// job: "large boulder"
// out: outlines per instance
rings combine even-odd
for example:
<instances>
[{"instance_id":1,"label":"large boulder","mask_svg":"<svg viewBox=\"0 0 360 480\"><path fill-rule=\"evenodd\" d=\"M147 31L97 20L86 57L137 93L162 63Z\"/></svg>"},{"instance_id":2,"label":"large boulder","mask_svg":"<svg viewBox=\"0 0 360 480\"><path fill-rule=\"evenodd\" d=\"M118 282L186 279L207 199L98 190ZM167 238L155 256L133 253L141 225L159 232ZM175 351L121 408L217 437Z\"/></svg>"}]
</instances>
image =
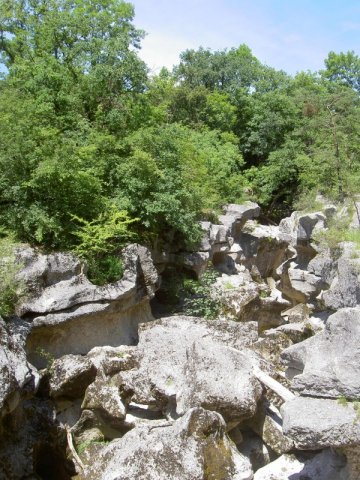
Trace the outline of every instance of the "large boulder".
<instances>
[{"instance_id":1,"label":"large boulder","mask_svg":"<svg viewBox=\"0 0 360 480\"><path fill-rule=\"evenodd\" d=\"M56 358L66 354L86 354L93 346L105 345L116 346L122 344L136 344L138 324L152 319L149 301L157 287L158 277L147 248L137 245L131 245L124 250L124 277L115 283L100 287L92 284L86 277L73 257L64 255L68 261L66 271L55 275L47 275L52 279L45 282L39 280L39 287L32 286L32 295L19 306L19 314L31 321L31 330L27 340L27 348L30 360L37 366L45 366L44 360L38 352L45 351ZM46 258L35 255L26 267L23 277L26 281L30 271L42 271ZM52 254L60 256L59 261L63 258L63 254ZM41 268L36 264L41 263Z\"/></svg>"},{"instance_id":2,"label":"large boulder","mask_svg":"<svg viewBox=\"0 0 360 480\"><path fill-rule=\"evenodd\" d=\"M306 213L302 212L294 211L291 216L281 220L279 225L281 233L294 245L310 242L314 235L316 233L324 229L327 223L327 218L325 214L321 212Z\"/></svg>"},{"instance_id":3,"label":"large boulder","mask_svg":"<svg viewBox=\"0 0 360 480\"><path fill-rule=\"evenodd\" d=\"M27 362L25 351L23 347L21 335L12 334L10 327L0 318L0 413L0 417L10 413L17 407L22 397L34 393L38 385L39 380L39 376L36 369L32 365Z\"/></svg>"},{"instance_id":4,"label":"large boulder","mask_svg":"<svg viewBox=\"0 0 360 480\"><path fill-rule=\"evenodd\" d=\"M284 403L281 408L281 412L283 419L283 430L285 434L293 440L297 448L307 450L314 450L329 447L336 447L358 445L360 441L360 426L358 404L341 400L306 397L297 397Z\"/></svg>"},{"instance_id":5,"label":"large boulder","mask_svg":"<svg viewBox=\"0 0 360 480\"><path fill-rule=\"evenodd\" d=\"M260 274L263 278L274 276L278 267L292 255L288 249L289 243L281 234L279 227L275 226L270 226L260 225L255 222L249 221L243 226L238 242L241 248L241 252L239 255L239 262L250 268L255 265Z\"/></svg>"},{"instance_id":6,"label":"large boulder","mask_svg":"<svg viewBox=\"0 0 360 480\"><path fill-rule=\"evenodd\" d=\"M260 213L260 209L259 205L253 202L248 201L241 205L235 204L229 204L224 207L224 214L219 217L220 223L225 226L228 230L229 234L237 241L240 233L243 226L247 220L251 220L259 217Z\"/></svg>"},{"instance_id":7,"label":"large boulder","mask_svg":"<svg viewBox=\"0 0 360 480\"><path fill-rule=\"evenodd\" d=\"M120 439L113 441L101 451L94 465L87 470L84 477L88 480L167 480L171 479L194 480L201 480L205 478L223 480L252 480L251 463L229 443L225 434L225 422L217 412L210 412L201 408L193 408L186 415L174 423L156 427L146 426L135 428Z\"/></svg>"},{"instance_id":8,"label":"large boulder","mask_svg":"<svg viewBox=\"0 0 360 480\"><path fill-rule=\"evenodd\" d=\"M333 279L328 290L324 291L322 295L322 300L326 308L334 310L347 307L354 307L360 304L360 259L358 255L354 250L353 246L347 245L343 245L343 253L337 261L336 275ZM355 252L356 258L351 258Z\"/></svg>"},{"instance_id":9,"label":"large boulder","mask_svg":"<svg viewBox=\"0 0 360 480\"><path fill-rule=\"evenodd\" d=\"M349 480L345 458L328 449L316 455L292 454L286 454L281 456L277 459L257 471L254 476L254 480L345 480Z\"/></svg>"},{"instance_id":10,"label":"large boulder","mask_svg":"<svg viewBox=\"0 0 360 480\"><path fill-rule=\"evenodd\" d=\"M282 353L283 360L288 367L288 376L293 378L293 388L305 395L310 395L319 397L336 398L343 396L352 399L360 399L360 353L359 349L360 337L360 308L349 308L340 310L328 318L324 331L300 343L291 346Z\"/></svg>"},{"instance_id":11,"label":"large boulder","mask_svg":"<svg viewBox=\"0 0 360 480\"><path fill-rule=\"evenodd\" d=\"M95 379L97 370L91 361L85 357L70 354L54 361L49 368L50 372L50 396L53 398L61 397L76 398L82 397L86 389Z\"/></svg>"},{"instance_id":12,"label":"large boulder","mask_svg":"<svg viewBox=\"0 0 360 480\"><path fill-rule=\"evenodd\" d=\"M130 396L136 403L157 405L165 410L174 403L178 414L184 414L189 408L201 406L210 410L216 410L224 416L226 421L238 422L242 419L251 416L255 411L257 402L263 390L253 373L253 367L259 360L254 353L245 347L257 339L257 326L253 321L244 324L227 321L208 321L198 318L177 316L162 319L141 326L139 343L137 349L138 367L128 371L119 372L117 380L123 393Z\"/></svg>"}]
</instances>

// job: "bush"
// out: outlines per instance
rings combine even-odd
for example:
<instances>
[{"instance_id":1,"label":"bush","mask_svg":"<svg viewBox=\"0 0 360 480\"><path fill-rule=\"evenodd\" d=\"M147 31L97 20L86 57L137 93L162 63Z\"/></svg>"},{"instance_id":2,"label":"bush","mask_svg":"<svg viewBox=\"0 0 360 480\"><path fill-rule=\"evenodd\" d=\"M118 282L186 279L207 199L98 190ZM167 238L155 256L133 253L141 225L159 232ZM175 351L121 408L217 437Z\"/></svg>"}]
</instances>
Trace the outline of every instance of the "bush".
<instances>
[{"instance_id":1,"label":"bush","mask_svg":"<svg viewBox=\"0 0 360 480\"><path fill-rule=\"evenodd\" d=\"M6 317L10 315L14 314L16 304L25 293L25 288L22 282L15 277L21 268L20 264L16 262L15 252L16 244L10 237L0 238L0 316Z\"/></svg>"}]
</instances>

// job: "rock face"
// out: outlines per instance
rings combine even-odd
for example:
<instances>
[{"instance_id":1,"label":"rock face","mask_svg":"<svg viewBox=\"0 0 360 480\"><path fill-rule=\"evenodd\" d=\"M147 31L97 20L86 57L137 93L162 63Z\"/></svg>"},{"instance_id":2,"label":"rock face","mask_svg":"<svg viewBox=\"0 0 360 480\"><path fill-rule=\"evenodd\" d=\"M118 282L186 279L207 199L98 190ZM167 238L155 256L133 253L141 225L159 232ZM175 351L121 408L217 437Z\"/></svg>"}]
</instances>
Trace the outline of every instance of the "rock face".
<instances>
[{"instance_id":1,"label":"rock face","mask_svg":"<svg viewBox=\"0 0 360 480\"><path fill-rule=\"evenodd\" d=\"M72 256L64 256L67 260L65 272L60 270L60 274L50 276L51 280L41 281L35 289L36 293L18 309L23 317L32 319L31 330L27 340L27 348L31 361L38 366L45 366L44 360L38 353L39 349L47 352L55 357L59 357L65 354L86 354L93 346L104 345L135 344L137 340L137 332L138 324L153 319L148 300L153 296L158 278L147 249L137 245L128 246L124 253L125 269L123 278L117 282L101 287L93 285L79 270L79 265ZM23 277L28 278L31 272L41 270L42 265L51 260L34 254L26 268ZM58 259L50 258L57 265L64 255L60 254Z\"/></svg>"},{"instance_id":2,"label":"rock face","mask_svg":"<svg viewBox=\"0 0 360 480\"><path fill-rule=\"evenodd\" d=\"M306 456L297 454L298 455L291 454L283 455L273 462L257 471L254 476L254 480L328 480L348 480L348 473L346 467L346 463L344 458L335 454L329 450L326 450L317 455Z\"/></svg>"},{"instance_id":3,"label":"rock face","mask_svg":"<svg viewBox=\"0 0 360 480\"><path fill-rule=\"evenodd\" d=\"M360 427L359 416L357 405L350 402L346 402L342 403L336 400L305 397L297 397L285 403L281 409L283 420L283 428L286 435L293 439L297 448L304 449L314 450L332 446L335 447L358 445L360 441Z\"/></svg>"},{"instance_id":4,"label":"rock face","mask_svg":"<svg viewBox=\"0 0 360 480\"><path fill-rule=\"evenodd\" d=\"M350 308L341 310L329 317L324 331L298 344L291 346L283 352L282 357L289 368L289 373L293 378L293 388L305 395L337 398L343 396L350 399L360 399L360 353L359 349L360 335L360 308Z\"/></svg>"},{"instance_id":5,"label":"rock face","mask_svg":"<svg viewBox=\"0 0 360 480\"><path fill-rule=\"evenodd\" d=\"M89 359L80 356L70 355L66 355L57 360L54 361L50 368L51 373L50 380L50 396L53 398L61 397L74 398L80 398L84 393L88 385L92 383L95 379L96 373L96 368Z\"/></svg>"},{"instance_id":6,"label":"rock face","mask_svg":"<svg viewBox=\"0 0 360 480\"><path fill-rule=\"evenodd\" d=\"M136 428L120 439L115 440L100 453L96 467L86 471L86 479L91 480L157 480L179 479L186 480L202 480L207 477L216 480L250 480L252 476L251 466L249 461L231 446L225 435L225 422L218 413L208 411L201 408L194 408L189 411L172 425L166 425L156 428L148 427Z\"/></svg>"},{"instance_id":7,"label":"rock face","mask_svg":"<svg viewBox=\"0 0 360 480\"><path fill-rule=\"evenodd\" d=\"M254 366L258 361L255 355L245 347L257 337L256 326L250 323L243 324L221 321L208 322L199 318L178 316L166 318L141 326L139 343L136 350L137 368L119 374L118 381L122 391L129 392L136 403L155 404L160 408L167 409L175 402L176 412L180 416L190 408L200 406L210 410L215 410L222 414L227 421L237 421L250 416L255 412L257 402L263 390L252 372Z\"/></svg>"},{"instance_id":8,"label":"rock face","mask_svg":"<svg viewBox=\"0 0 360 480\"><path fill-rule=\"evenodd\" d=\"M38 384L39 378L38 374L35 368L27 362L25 351L19 338L17 338L10 333L4 321L0 318L0 413L3 416L12 412L18 405L22 396L27 393L30 394L36 390Z\"/></svg>"},{"instance_id":9,"label":"rock face","mask_svg":"<svg viewBox=\"0 0 360 480\"><path fill-rule=\"evenodd\" d=\"M101 287L93 285L86 277L86 267L69 253L40 254L30 248L21 248L17 254L24 267L18 276L28 285L28 298L18 308L17 316L0 325L0 479L49 478L88 480L175 480L179 479L198 480L358 480L360 476L360 285L358 252L352 243L341 243L339 258L333 258L331 249L317 244L316 236L336 210L333 206L316 213L295 212L277 226L261 225L253 220L259 216L259 205L249 202L243 205L228 205L217 223L201 222L204 236L196 251L186 251L175 245L163 252L155 252L155 264L169 284L175 268L190 272L191 278L201 277L210 260L219 274L214 285L191 291L192 299L202 301L206 292L222 311L217 321L181 315L153 319L150 302L160 282L149 251L138 245L130 245L124 252L125 274L120 281ZM71 445L76 445L80 461ZM36 367L47 367L38 373Z\"/></svg>"}]
</instances>

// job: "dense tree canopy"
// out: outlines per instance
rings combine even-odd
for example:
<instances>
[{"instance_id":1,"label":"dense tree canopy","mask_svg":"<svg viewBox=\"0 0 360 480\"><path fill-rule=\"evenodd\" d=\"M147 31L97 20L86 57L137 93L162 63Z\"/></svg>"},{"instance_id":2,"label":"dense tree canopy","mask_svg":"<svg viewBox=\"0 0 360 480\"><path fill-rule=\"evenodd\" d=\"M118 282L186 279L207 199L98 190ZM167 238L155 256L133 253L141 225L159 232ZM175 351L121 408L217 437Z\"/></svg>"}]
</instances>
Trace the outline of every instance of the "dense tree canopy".
<instances>
[{"instance_id":1,"label":"dense tree canopy","mask_svg":"<svg viewBox=\"0 0 360 480\"><path fill-rule=\"evenodd\" d=\"M118 0L3 0L0 5L0 61L6 70L0 82L0 218L3 231L13 232L20 239L48 248L73 248L85 252L92 235L113 246L134 238L153 244L163 241L195 242L200 237L196 221L219 211L223 204L249 198L260 202L266 213L273 219L290 210L297 195L306 192L308 199L317 192L339 198L359 193L360 164L359 129L359 96L360 58L353 52L329 53L322 72L302 72L293 77L262 64L245 44L222 52L201 48L184 52L173 72L163 69L159 75L149 78L146 66L137 55L143 33L133 26L134 11L131 4Z\"/></svg>"}]
</instances>

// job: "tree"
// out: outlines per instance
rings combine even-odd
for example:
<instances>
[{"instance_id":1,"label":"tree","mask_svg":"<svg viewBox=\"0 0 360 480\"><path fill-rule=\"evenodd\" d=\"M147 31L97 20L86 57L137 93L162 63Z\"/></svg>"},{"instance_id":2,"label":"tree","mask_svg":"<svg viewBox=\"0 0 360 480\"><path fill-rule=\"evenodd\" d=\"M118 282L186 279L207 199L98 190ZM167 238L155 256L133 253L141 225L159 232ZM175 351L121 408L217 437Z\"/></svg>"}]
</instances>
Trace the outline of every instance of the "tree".
<instances>
[{"instance_id":1,"label":"tree","mask_svg":"<svg viewBox=\"0 0 360 480\"><path fill-rule=\"evenodd\" d=\"M338 54L332 51L331 51L325 61L326 70L321 72L323 77L333 82L338 82L351 88L359 93L360 93L360 59L358 55L356 55L354 51L349 51L345 53L341 52Z\"/></svg>"}]
</instances>

